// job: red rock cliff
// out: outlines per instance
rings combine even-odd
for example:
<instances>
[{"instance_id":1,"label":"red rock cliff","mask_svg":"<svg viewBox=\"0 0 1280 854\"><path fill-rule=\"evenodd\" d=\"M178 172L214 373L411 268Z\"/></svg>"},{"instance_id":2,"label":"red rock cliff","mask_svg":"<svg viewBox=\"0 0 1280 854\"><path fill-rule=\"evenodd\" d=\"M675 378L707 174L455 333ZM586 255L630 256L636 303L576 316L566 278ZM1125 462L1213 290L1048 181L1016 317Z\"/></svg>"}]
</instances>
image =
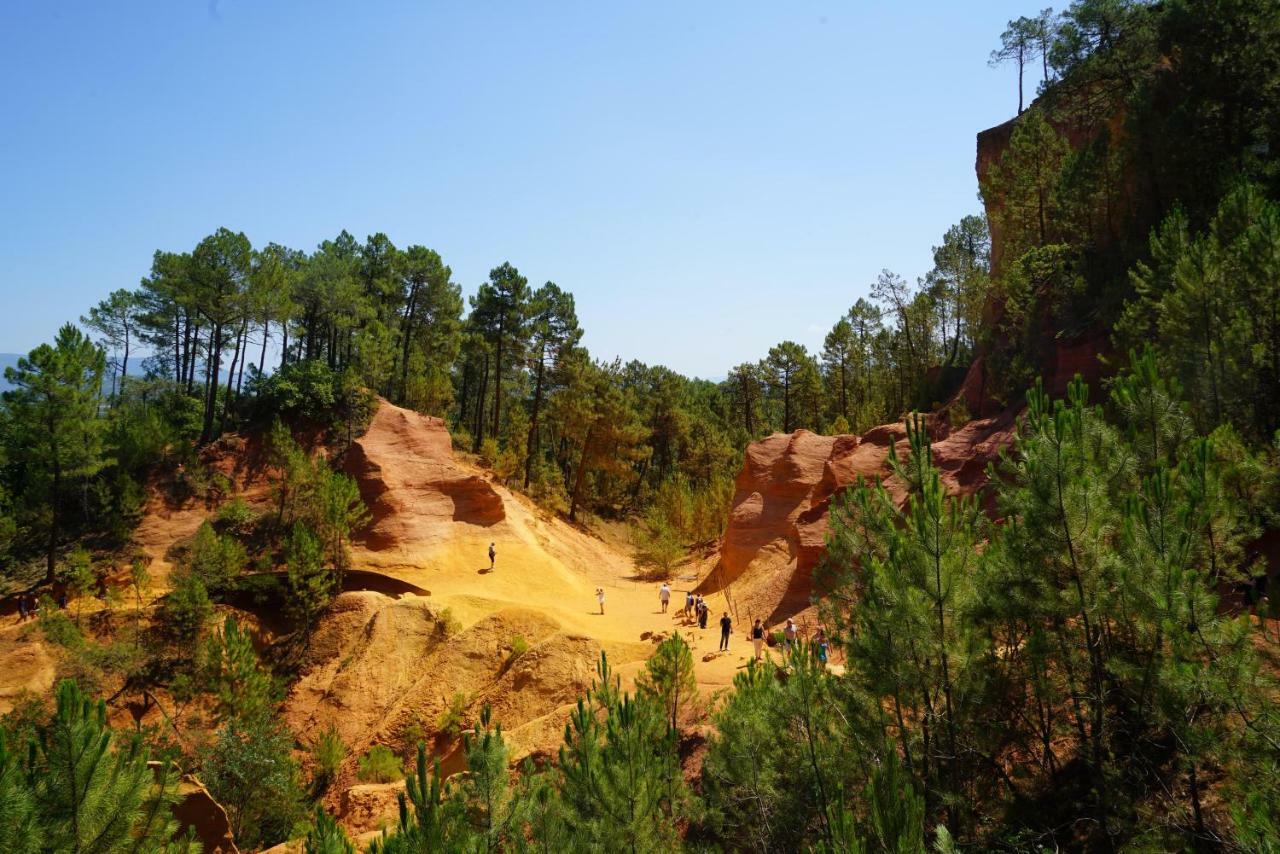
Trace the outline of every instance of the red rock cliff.
<instances>
[{"instance_id":1,"label":"red rock cliff","mask_svg":"<svg viewBox=\"0 0 1280 854\"><path fill-rule=\"evenodd\" d=\"M902 423L877 427L860 436L822 437L802 429L792 434L774 434L748 446L743 467L735 482L735 494L718 565L701 586L703 592L725 590L737 608L739 620L761 618L771 625L808 607L813 590L812 574L825 549L831 499L859 480L887 482L889 475L888 456L890 444L899 443L899 454L905 453L906 432ZM946 487L954 494L974 494L986 483L986 468L1012 440L1016 424L1012 412L976 420L953 432L939 422L932 450Z\"/></svg>"},{"instance_id":2,"label":"red rock cliff","mask_svg":"<svg viewBox=\"0 0 1280 854\"><path fill-rule=\"evenodd\" d=\"M442 420L383 402L379 405L366 432L348 450L345 469L357 482L363 499L372 514L370 524L359 534L364 545L371 550L384 551L438 539L451 531L450 523L458 521L487 527L505 519L504 503L492 484L483 477L458 465L453 458L450 436Z\"/></svg>"}]
</instances>

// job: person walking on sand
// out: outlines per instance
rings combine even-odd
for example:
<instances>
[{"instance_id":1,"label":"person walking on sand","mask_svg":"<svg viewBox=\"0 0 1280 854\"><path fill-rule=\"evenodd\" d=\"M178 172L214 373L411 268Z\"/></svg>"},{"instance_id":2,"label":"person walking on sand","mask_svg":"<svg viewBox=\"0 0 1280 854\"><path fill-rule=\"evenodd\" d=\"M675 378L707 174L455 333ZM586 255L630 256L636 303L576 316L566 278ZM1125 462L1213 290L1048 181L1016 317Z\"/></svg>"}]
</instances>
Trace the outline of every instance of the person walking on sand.
<instances>
[{"instance_id":1,"label":"person walking on sand","mask_svg":"<svg viewBox=\"0 0 1280 854\"><path fill-rule=\"evenodd\" d=\"M709 607L704 600L700 603L699 618L699 629L706 629L709 615Z\"/></svg>"},{"instance_id":2,"label":"person walking on sand","mask_svg":"<svg viewBox=\"0 0 1280 854\"><path fill-rule=\"evenodd\" d=\"M605 592L603 587L598 587L596 590L596 597L598 602L600 615L604 615L605 599Z\"/></svg>"},{"instance_id":3,"label":"person walking on sand","mask_svg":"<svg viewBox=\"0 0 1280 854\"><path fill-rule=\"evenodd\" d=\"M494 571L495 567L496 553L495 543L491 542L488 549L488 554L490 561L490 571Z\"/></svg>"},{"instance_id":4,"label":"person walking on sand","mask_svg":"<svg viewBox=\"0 0 1280 854\"><path fill-rule=\"evenodd\" d=\"M694 595L692 591L686 591L684 611L684 615L687 619L692 613L694 605Z\"/></svg>"},{"instance_id":5,"label":"person walking on sand","mask_svg":"<svg viewBox=\"0 0 1280 854\"><path fill-rule=\"evenodd\" d=\"M730 617L726 610L720 620L721 634L719 650L728 652L730 635L732 627L732 622Z\"/></svg>"},{"instance_id":6,"label":"person walking on sand","mask_svg":"<svg viewBox=\"0 0 1280 854\"><path fill-rule=\"evenodd\" d=\"M827 639L823 628L819 627L813 641L817 656L823 667L827 666L829 651L829 643Z\"/></svg>"},{"instance_id":7,"label":"person walking on sand","mask_svg":"<svg viewBox=\"0 0 1280 854\"><path fill-rule=\"evenodd\" d=\"M761 661L765 634L761 619L757 618L753 624L750 635L754 650L754 657L756 661Z\"/></svg>"},{"instance_id":8,"label":"person walking on sand","mask_svg":"<svg viewBox=\"0 0 1280 854\"><path fill-rule=\"evenodd\" d=\"M788 618L784 628L784 637L788 653L794 652L798 644L798 629L793 618Z\"/></svg>"},{"instance_id":9,"label":"person walking on sand","mask_svg":"<svg viewBox=\"0 0 1280 854\"><path fill-rule=\"evenodd\" d=\"M666 613L668 611L668 607L671 595L671 592L668 584L664 582L659 591L659 597L662 613Z\"/></svg>"}]
</instances>

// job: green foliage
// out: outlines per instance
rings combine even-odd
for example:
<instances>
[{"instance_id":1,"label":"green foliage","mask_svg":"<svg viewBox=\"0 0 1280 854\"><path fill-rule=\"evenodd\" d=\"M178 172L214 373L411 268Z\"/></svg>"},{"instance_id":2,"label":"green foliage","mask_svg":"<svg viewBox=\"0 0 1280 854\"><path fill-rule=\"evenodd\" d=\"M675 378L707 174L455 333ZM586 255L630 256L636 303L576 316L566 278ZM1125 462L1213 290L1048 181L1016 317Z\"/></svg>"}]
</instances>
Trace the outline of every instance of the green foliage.
<instances>
[{"instance_id":1,"label":"green foliage","mask_svg":"<svg viewBox=\"0 0 1280 854\"><path fill-rule=\"evenodd\" d=\"M293 527L286 545L286 555L288 587L287 610L293 619L301 628L304 638L309 638L317 617L325 609L332 598L336 580L335 574L324 566L321 543L302 522L296 522Z\"/></svg>"},{"instance_id":2,"label":"green foliage","mask_svg":"<svg viewBox=\"0 0 1280 854\"><path fill-rule=\"evenodd\" d=\"M754 662L735 676L734 691L714 717L717 733L711 742L703 777L708 823L721 836L742 836L754 850L771 850L797 837L832 842L831 819L841 791L860 791L867 762L878 761L879 755L866 749L871 735L877 747L885 742L875 728L879 722L874 707L855 696L842 696L839 686L807 648L792 656L785 669Z\"/></svg>"},{"instance_id":3,"label":"green foliage","mask_svg":"<svg viewBox=\"0 0 1280 854\"><path fill-rule=\"evenodd\" d=\"M675 749L676 732L670 728L663 706L643 693L634 697L621 693L603 654L598 669L599 678L586 700L580 699L571 717L560 752L562 795L569 818L586 846L627 850L669 850L675 847L675 824L687 814L687 797Z\"/></svg>"},{"instance_id":4,"label":"green foliage","mask_svg":"<svg viewBox=\"0 0 1280 854\"><path fill-rule=\"evenodd\" d=\"M670 727L673 731L677 730L681 722L681 712L686 711L697 702L698 692L692 652L682 635L677 632L659 644L653 655L646 663L645 670L637 680L638 693L656 702L663 710Z\"/></svg>"},{"instance_id":5,"label":"green foliage","mask_svg":"<svg viewBox=\"0 0 1280 854\"><path fill-rule=\"evenodd\" d=\"M56 710L51 721L39 727L39 736L30 743L26 761L20 760L0 735L0 849L9 852L67 851L101 854L148 852L171 854L193 850L186 838L175 839L178 828L169 808L177 799L176 778L165 763L155 771L148 766L148 754L138 737L118 739L106 722L105 704L87 699L71 681L63 681L56 688Z\"/></svg>"},{"instance_id":6,"label":"green foliage","mask_svg":"<svg viewBox=\"0 0 1280 854\"><path fill-rule=\"evenodd\" d=\"M213 606L203 581L193 571L179 569L170 576L172 588L162 601L160 612L161 620L169 637L173 640L175 647L188 657L194 657L204 630L213 614Z\"/></svg>"},{"instance_id":7,"label":"green foliage","mask_svg":"<svg viewBox=\"0 0 1280 854\"><path fill-rule=\"evenodd\" d=\"M401 796L399 821L393 831L384 831L382 837L372 841L368 854L413 854L417 852L466 850L471 839L470 827L460 809L460 801L455 798L445 798L438 760L429 767L425 747L419 743L415 770L406 777L406 794Z\"/></svg>"},{"instance_id":8,"label":"green foliage","mask_svg":"<svg viewBox=\"0 0 1280 854\"><path fill-rule=\"evenodd\" d=\"M358 760L358 778L364 782L385 783L391 782L403 776L403 768L400 758L394 754L390 748L384 745L378 744L371 747L367 753Z\"/></svg>"},{"instance_id":9,"label":"green foliage","mask_svg":"<svg viewBox=\"0 0 1280 854\"><path fill-rule=\"evenodd\" d=\"M436 723L437 730L448 737L455 738L461 734L466 722L466 711L470 700L464 692L455 692L450 699L448 704L438 717Z\"/></svg>"},{"instance_id":10,"label":"green foliage","mask_svg":"<svg viewBox=\"0 0 1280 854\"><path fill-rule=\"evenodd\" d=\"M356 854L356 848L333 817L324 811L323 807L316 806L314 823L307 833L304 845L304 854Z\"/></svg>"},{"instance_id":11,"label":"green foliage","mask_svg":"<svg viewBox=\"0 0 1280 854\"><path fill-rule=\"evenodd\" d=\"M292 837L296 826L305 817L297 767L292 755L293 738L285 726L270 715L263 714L247 718L233 717L218 731L216 740L203 765L201 776L216 801L226 809L237 844L247 847L272 845Z\"/></svg>"},{"instance_id":12,"label":"green foliage","mask_svg":"<svg viewBox=\"0 0 1280 854\"><path fill-rule=\"evenodd\" d=\"M327 555L340 577L348 564L347 547L352 532L364 526L371 517L361 498L358 487L354 480L341 473L319 468L316 476L315 505L310 514L313 527L325 544Z\"/></svg>"},{"instance_id":13,"label":"green foliage","mask_svg":"<svg viewBox=\"0 0 1280 854\"><path fill-rule=\"evenodd\" d=\"M504 662L503 667L504 671L509 668L529 651L529 644L523 635L516 634L512 639L509 652Z\"/></svg>"},{"instance_id":14,"label":"green foliage","mask_svg":"<svg viewBox=\"0 0 1280 854\"><path fill-rule=\"evenodd\" d=\"M14 494L22 495L27 513L26 524L42 532L47 582L54 581L57 553L69 507L63 505L69 490L97 474L104 466L102 442L104 422L97 417L98 398L105 369L105 354L72 324L61 327L53 345L42 344L4 373L12 387L3 393L10 448L22 450L10 459L17 467L9 482Z\"/></svg>"},{"instance_id":15,"label":"green foliage","mask_svg":"<svg viewBox=\"0 0 1280 854\"><path fill-rule=\"evenodd\" d=\"M1244 183L1224 196L1205 233L1193 236L1186 215L1175 209L1150 236L1150 261L1139 262L1130 275L1136 298L1126 306L1116 337L1133 347L1155 340L1159 370L1178 379L1189 395L1192 414L1201 433L1228 421L1256 438L1267 437L1280 426L1280 322L1273 309L1280 300L1280 203L1267 199L1258 187Z\"/></svg>"},{"instance_id":16,"label":"green foliage","mask_svg":"<svg viewBox=\"0 0 1280 854\"><path fill-rule=\"evenodd\" d=\"M324 792L340 770L349 753L349 749L335 726L331 725L322 731L311 748L311 754L313 765L313 792Z\"/></svg>"},{"instance_id":17,"label":"green foliage","mask_svg":"<svg viewBox=\"0 0 1280 854\"><path fill-rule=\"evenodd\" d=\"M257 514L242 497L236 496L218 509L217 518L220 527L233 533L242 536L248 533L257 519Z\"/></svg>"},{"instance_id":18,"label":"green foliage","mask_svg":"<svg viewBox=\"0 0 1280 854\"><path fill-rule=\"evenodd\" d=\"M275 700L275 691L270 674L260 667L252 639L239 625L233 617L227 616L221 634L213 637L207 645L204 666L204 674L208 690L217 696L220 716L224 719L253 719L268 715Z\"/></svg>"},{"instance_id":19,"label":"green foliage","mask_svg":"<svg viewBox=\"0 0 1280 854\"><path fill-rule=\"evenodd\" d=\"M490 708L486 705L481 711L480 722L475 731L464 736L464 748L468 772L456 794L469 821L477 849L491 851L500 850L511 843L518 816L517 804L511 791L509 776L509 749L503 736L500 724L492 725Z\"/></svg>"},{"instance_id":20,"label":"green foliage","mask_svg":"<svg viewBox=\"0 0 1280 854\"><path fill-rule=\"evenodd\" d=\"M44 637L51 643L72 651L82 649L85 643L85 638L76 623L48 596L43 596L39 603L39 626Z\"/></svg>"},{"instance_id":21,"label":"green foliage","mask_svg":"<svg viewBox=\"0 0 1280 854\"><path fill-rule=\"evenodd\" d=\"M198 579L210 594L219 595L234 588L247 563L247 557L244 547L230 535L218 533L210 522L206 521L197 530L183 564L184 569Z\"/></svg>"},{"instance_id":22,"label":"green foliage","mask_svg":"<svg viewBox=\"0 0 1280 854\"><path fill-rule=\"evenodd\" d=\"M444 640L455 636L462 630L462 624L454 614L451 608L446 606L439 615L436 622L436 630Z\"/></svg>"}]
</instances>

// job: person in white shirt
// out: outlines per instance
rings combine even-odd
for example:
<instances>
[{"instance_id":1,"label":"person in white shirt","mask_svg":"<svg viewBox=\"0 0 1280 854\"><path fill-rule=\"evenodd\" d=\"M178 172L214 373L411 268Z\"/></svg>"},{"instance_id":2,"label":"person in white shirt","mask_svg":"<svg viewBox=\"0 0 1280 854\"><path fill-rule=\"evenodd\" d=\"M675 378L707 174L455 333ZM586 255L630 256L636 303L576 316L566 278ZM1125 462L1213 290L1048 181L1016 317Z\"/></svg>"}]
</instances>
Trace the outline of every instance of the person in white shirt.
<instances>
[{"instance_id":1,"label":"person in white shirt","mask_svg":"<svg viewBox=\"0 0 1280 854\"><path fill-rule=\"evenodd\" d=\"M671 592L668 584L664 582L661 587L659 593L659 598L662 612L667 613Z\"/></svg>"}]
</instances>

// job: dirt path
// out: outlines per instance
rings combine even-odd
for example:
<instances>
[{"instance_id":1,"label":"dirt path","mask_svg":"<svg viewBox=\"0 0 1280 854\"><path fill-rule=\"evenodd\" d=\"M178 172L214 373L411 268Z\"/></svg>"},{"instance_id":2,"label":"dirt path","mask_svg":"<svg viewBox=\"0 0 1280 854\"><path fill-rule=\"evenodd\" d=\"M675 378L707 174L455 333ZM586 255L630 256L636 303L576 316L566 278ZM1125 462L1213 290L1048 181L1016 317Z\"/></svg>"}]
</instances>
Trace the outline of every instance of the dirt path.
<instances>
[{"instance_id":1,"label":"dirt path","mask_svg":"<svg viewBox=\"0 0 1280 854\"><path fill-rule=\"evenodd\" d=\"M669 612L662 614L658 596L660 582L636 581L636 569L630 558L583 531L543 514L524 499L499 487L507 514L505 522L486 527L454 522L452 535L424 547L407 563L402 552L390 566L379 553L356 550L355 565L383 572L431 591L431 601L452 611L465 627L507 608L531 608L556 621L564 632L600 641L621 676L632 677L655 647L651 636L682 631L693 649L698 682L705 693L728 687L738 669L745 666L750 645L745 636L746 626L735 625L728 654L718 654L719 618L727 606L723 594L710 597L711 618L705 631L680 616L685 590L696 586L696 580L674 581ZM601 616L594 592L598 586L605 589L605 613ZM487 550L492 541L498 553L494 569L490 571Z\"/></svg>"}]
</instances>

